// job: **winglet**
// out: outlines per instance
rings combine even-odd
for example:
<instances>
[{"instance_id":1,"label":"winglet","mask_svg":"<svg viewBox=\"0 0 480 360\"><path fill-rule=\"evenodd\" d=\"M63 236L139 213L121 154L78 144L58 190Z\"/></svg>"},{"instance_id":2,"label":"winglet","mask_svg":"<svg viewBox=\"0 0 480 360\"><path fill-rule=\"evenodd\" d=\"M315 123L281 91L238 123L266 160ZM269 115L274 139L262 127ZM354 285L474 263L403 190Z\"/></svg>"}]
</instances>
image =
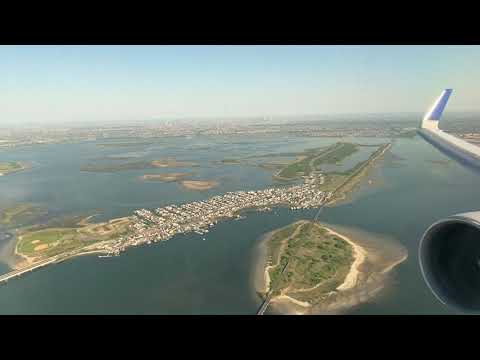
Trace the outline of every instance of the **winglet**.
<instances>
[{"instance_id":1,"label":"winglet","mask_svg":"<svg viewBox=\"0 0 480 360\"><path fill-rule=\"evenodd\" d=\"M445 89L442 93L437 99L434 104L430 109L425 115L422 122L421 127L423 128L438 129L438 123L448 101L450 96L454 89Z\"/></svg>"}]
</instances>

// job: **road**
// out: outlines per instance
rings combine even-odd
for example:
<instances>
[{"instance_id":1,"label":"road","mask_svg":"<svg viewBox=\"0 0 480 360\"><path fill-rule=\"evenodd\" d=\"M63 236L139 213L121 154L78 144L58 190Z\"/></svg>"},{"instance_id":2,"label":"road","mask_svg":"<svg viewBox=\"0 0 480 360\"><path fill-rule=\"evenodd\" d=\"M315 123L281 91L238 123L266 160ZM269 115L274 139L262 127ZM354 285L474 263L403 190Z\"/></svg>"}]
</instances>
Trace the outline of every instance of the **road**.
<instances>
[{"instance_id":1,"label":"road","mask_svg":"<svg viewBox=\"0 0 480 360\"><path fill-rule=\"evenodd\" d=\"M270 290L267 295L265 299L262 303L260 307L257 312L257 315L263 315L269 304L273 293L273 285L272 285ZM287 262L283 268L281 274L283 274L288 265L289 261L287 261Z\"/></svg>"},{"instance_id":2,"label":"road","mask_svg":"<svg viewBox=\"0 0 480 360\"><path fill-rule=\"evenodd\" d=\"M9 272L0 276L0 284L6 283L10 279L14 278L26 273L45 266L56 262L60 262L75 256L88 255L92 254L105 253L101 250L91 250L89 251L77 251L66 254L62 254L51 257L34 263L26 267Z\"/></svg>"},{"instance_id":3,"label":"road","mask_svg":"<svg viewBox=\"0 0 480 360\"><path fill-rule=\"evenodd\" d=\"M5 283L10 279L21 275L27 272L29 272L57 261L59 258L56 256L35 263L29 266L16 270L12 271L1 276L0 277L0 284Z\"/></svg>"}]
</instances>

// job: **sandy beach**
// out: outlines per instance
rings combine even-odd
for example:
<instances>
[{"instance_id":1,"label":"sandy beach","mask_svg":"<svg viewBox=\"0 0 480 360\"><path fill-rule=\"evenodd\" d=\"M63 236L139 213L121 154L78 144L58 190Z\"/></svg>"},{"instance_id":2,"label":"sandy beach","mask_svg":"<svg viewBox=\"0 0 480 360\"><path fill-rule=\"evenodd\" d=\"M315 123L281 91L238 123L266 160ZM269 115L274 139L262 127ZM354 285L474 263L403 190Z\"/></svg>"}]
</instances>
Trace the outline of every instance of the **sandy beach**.
<instances>
[{"instance_id":1,"label":"sandy beach","mask_svg":"<svg viewBox=\"0 0 480 360\"><path fill-rule=\"evenodd\" d=\"M219 185L220 184L216 181L212 180L187 180L183 181L180 181L181 186L182 186L187 189L201 191L208 190Z\"/></svg>"},{"instance_id":2,"label":"sandy beach","mask_svg":"<svg viewBox=\"0 0 480 360\"><path fill-rule=\"evenodd\" d=\"M279 295L271 300L271 302L273 302L285 300L289 301L295 304L296 305L303 307L308 308L312 306L309 302L303 302L286 295Z\"/></svg>"},{"instance_id":3,"label":"sandy beach","mask_svg":"<svg viewBox=\"0 0 480 360\"><path fill-rule=\"evenodd\" d=\"M352 246L354 259L344 280L326 299L319 304L315 305L294 298L284 294L272 298L271 305L275 312L286 314L332 314L343 312L376 296L384 289L391 270L404 261L409 256L403 246L386 238L381 238L377 235L364 232L353 229L340 227L336 232L333 228L324 224L317 224L332 234L339 237L347 242ZM265 259L259 259L266 254L266 243L278 229L265 235L260 244L259 258L256 279L256 287L258 291L264 294L268 292L270 279L268 271L272 266L266 266Z\"/></svg>"},{"instance_id":4,"label":"sandy beach","mask_svg":"<svg viewBox=\"0 0 480 360\"><path fill-rule=\"evenodd\" d=\"M365 261L367 252L364 248L353 241L348 237L337 232L325 226L321 226L321 227L326 229L329 233L339 237L347 242L352 246L354 259L349 271L343 282L336 290L341 291L347 290L353 288L357 283L360 271L359 268ZM311 307L311 303L297 300L289 296L283 294L272 298L272 302L287 300L297 305L304 307ZM263 292L268 293L270 286L270 281L269 270L273 267L270 265L265 267L264 272L264 283ZM272 232L267 235L264 242L267 242L275 232ZM298 221L297 224L300 224L306 221ZM316 224L317 227L321 225Z\"/></svg>"},{"instance_id":5,"label":"sandy beach","mask_svg":"<svg viewBox=\"0 0 480 360\"><path fill-rule=\"evenodd\" d=\"M172 182L177 181L188 176L193 175L190 173L182 173L172 172L174 173L153 174L146 174L141 177L142 180L147 181L155 181Z\"/></svg>"},{"instance_id":6,"label":"sandy beach","mask_svg":"<svg viewBox=\"0 0 480 360\"><path fill-rule=\"evenodd\" d=\"M393 269L394 267L398 265L404 261L408 258L408 253L405 252L402 257L398 259L399 260L393 262L382 271L380 272L383 274L387 273Z\"/></svg>"},{"instance_id":7,"label":"sandy beach","mask_svg":"<svg viewBox=\"0 0 480 360\"><path fill-rule=\"evenodd\" d=\"M197 166L197 164L192 162L180 161L175 160L174 158L165 158L167 159L163 159L153 160L151 161L151 165L154 167L162 168L171 167L188 167Z\"/></svg>"},{"instance_id":8,"label":"sandy beach","mask_svg":"<svg viewBox=\"0 0 480 360\"><path fill-rule=\"evenodd\" d=\"M330 233L334 235L339 237L347 242L352 246L354 255L354 261L351 266L349 272L345 278L344 281L336 290L341 291L350 289L354 287L357 283L358 278L359 274L359 267L365 262L367 252L364 248L354 242L349 238L329 228L323 227Z\"/></svg>"}]
</instances>

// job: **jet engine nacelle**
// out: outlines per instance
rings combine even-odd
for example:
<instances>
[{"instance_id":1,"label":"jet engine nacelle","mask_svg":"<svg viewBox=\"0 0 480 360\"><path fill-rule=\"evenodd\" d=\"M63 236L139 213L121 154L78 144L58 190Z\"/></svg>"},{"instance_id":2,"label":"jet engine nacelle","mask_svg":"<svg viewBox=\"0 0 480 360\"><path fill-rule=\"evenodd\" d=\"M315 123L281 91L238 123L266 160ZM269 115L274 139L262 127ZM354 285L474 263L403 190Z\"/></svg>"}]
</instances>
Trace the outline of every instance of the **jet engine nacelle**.
<instances>
[{"instance_id":1,"label":"jet engine nacelle","mask_svg":"<svg viewBox=\"0 0 480 360\"><path fill-rule=\"evenodd\" d=\"M419 257L422 274L426 282L433 293L441 302L464 312L480 312L480 211L455 215L439 221L430 226L426 231L421 240L419 250Z\"/></svg>"}]
</instances>

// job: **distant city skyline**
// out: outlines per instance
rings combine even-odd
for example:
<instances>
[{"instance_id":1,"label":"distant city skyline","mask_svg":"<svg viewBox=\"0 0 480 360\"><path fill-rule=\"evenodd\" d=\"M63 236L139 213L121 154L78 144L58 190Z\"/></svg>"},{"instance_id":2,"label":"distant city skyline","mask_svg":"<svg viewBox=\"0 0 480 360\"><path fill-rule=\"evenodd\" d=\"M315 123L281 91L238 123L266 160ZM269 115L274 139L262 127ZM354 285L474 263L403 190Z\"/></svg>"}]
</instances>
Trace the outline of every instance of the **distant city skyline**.
<instances>
[{"instance_id":1,"label":"distant city skyline","mask_svg":"<svg viewBox=\"0 0 480 360\"><path fill-rule=\"evenodd\" d=\"M448 112L480 111L480 95L477 90L480 83L480 46L0 46L0 116L2 123L27 124L118 121L123 122L160 119L278 117L328 114L424 112L444 88L454 88Z\"/></svg>"}]
</instances>

